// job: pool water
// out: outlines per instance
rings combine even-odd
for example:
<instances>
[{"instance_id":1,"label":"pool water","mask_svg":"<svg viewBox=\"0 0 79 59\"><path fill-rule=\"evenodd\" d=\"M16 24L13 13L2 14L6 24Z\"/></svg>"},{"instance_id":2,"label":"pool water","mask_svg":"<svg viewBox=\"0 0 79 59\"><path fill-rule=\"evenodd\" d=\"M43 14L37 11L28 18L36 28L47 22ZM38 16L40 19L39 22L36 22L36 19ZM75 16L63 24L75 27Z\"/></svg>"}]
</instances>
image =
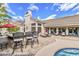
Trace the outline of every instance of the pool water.
<instances>
[{"instance_id":1,"label":"pool water","mask_svg":"<svg viewBox=\"0 0 79 59\"><path fill-rule=\"evenodd\" d=\"M65 48L61 49L54 54L54 56L79 56L79 48Z\"/></svg>"}]
</instances>

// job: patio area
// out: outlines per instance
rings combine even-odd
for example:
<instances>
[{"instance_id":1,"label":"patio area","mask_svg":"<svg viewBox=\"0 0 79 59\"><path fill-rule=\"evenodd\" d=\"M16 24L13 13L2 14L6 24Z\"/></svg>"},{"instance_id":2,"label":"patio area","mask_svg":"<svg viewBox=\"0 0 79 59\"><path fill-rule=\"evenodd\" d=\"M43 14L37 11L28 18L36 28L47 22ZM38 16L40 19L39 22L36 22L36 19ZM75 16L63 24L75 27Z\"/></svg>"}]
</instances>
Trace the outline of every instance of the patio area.
<instances>
[{"instance_id":1,"label":"patio area","mask_svg":"<svg viewBox=\"0 0 79 59\"><path fill-rule=\"evenodd\" d=\"M74 37L74 36L55 36L56 35L48 36L48 37L42 37L42 36L39 36L38 39L39 40L39 44L37 44L37 42L34 42L34 44L33 47L31 47L31 44L29 44L26 46L26 41L25 41L26 39L24 38L24 41L23 41L23 48L22 49L23 49L23 51L21 51L21 49L19 48L15 50L14 53L12 54L13 51L13 48L12 48L8 45L7 49L5 48L3 50L0 49L0 56L35 56L35 55L41 55L39 53L40 50L41 50L47 46L47 49L48 49L48 45L50 47L50 46L53 46L53 47L51 47L52 49L51 51L56 48L53 48L53 47L60 47L56 45L56 44L64 44L64 42L67 42L67 44L70 44L69 46L71 46L72 43L74 43L74 46L76 42L78 42L79 41L79 37ZM63 45L63 47L66 47ZM59 42L57 43L57 42ZM61 43L62 42L62 43ZM71 43L72 42L72 43ZM75 43L74 42L75 42ZM56 44L55 44L56 43ZM71 44L70 43L71 43ZM79 43L78 43L79 44ZM55 45L55 46L54 45ZM67 45L68 46L68 45ZM60 46L61 47L61 46ZM49 48L50 49L50 48ZM57 49L57 48L56 49ZM44 53L45 54L45 53ZM48 54L48 53L47 54ZM50 54L49 55L50 55Z\"/></svg>"},{"instance_id":2,"label":"patio area","mask_svg":"<svg viewBox=\"0 0 79 59\"><path fill-rule=\"evenodd\" d=\"M34 44L32 48L30 44L27 45L27 46L26 46L26 42L24 38L24 42L23 42L23 53L20 48L16 49L12 55L13 50L13 48L10 47L10 46L7 47L7 49L5 48L3 50L0 49L0 56L34 56L41 48L43 48L44 46L47 46L49 44L53 43L53 42L55 42L55 39L52 39L52 37L42 37L40 36L38 37L38 40L39 40L39 44L37 44L36 42ZM25 47L26 46L26 47Z\"/></svg>"}]
</instances>

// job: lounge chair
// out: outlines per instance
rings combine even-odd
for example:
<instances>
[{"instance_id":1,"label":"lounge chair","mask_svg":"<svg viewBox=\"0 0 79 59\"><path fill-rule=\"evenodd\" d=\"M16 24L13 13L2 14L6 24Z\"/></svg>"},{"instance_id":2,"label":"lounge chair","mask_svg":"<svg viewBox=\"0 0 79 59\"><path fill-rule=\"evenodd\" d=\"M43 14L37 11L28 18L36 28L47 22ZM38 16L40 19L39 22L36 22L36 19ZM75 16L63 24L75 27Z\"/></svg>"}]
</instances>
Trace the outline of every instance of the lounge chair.
<instances>
[{"instance_id":1,"label":"lounge chair","mask_svg":"<svg viewBox=\"0 0 79 59\"><path fill-rule=\"evenodd\" d=\"M51 35L47 33L44 33L39 36L43 37L50 37Z\"/></svg>"}]
</instances>

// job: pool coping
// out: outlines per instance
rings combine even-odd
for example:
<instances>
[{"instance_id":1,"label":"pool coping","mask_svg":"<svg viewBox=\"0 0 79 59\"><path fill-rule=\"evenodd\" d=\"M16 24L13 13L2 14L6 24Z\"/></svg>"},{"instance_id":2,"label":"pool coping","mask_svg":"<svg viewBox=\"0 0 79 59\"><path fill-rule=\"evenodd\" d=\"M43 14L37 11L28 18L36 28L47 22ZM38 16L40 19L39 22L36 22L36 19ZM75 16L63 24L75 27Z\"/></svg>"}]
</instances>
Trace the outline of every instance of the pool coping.
<instances>
[{"instance_id":1,"label":"pool coping","mask_svg":"<svg viewBox=\"0 0 79 59\"><path fill-rule=\"evenodd\" d=\"M79 50L79 48L62 48L64 49L61 49L57 51L56 52L54 55L55 56L60 56L62 55L57 55L62 51L66 53L73 53L71 52L63 51L66 49L66 50L70 50L71 49L71 50L76 49L74 50ZM73 54L75 54L74 52ZM64 56L64 55L63 54L63 56Z\"/></svg>"}]
</instances>

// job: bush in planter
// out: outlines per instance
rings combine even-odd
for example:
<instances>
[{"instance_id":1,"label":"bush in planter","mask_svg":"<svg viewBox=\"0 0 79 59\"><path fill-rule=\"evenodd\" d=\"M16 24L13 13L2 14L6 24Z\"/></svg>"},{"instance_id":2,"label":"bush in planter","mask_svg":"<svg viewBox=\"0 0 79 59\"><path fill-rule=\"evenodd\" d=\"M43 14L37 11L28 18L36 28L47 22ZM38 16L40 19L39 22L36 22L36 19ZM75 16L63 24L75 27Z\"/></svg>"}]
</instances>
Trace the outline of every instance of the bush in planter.
<instances>
[{"instance_id":1,"label":"bush in planter","mask_svg":"<svg viewBox=\"0 0 79 59\"><path fill-rule=\"evenodd\" d=\"M16 28L8 28L6 29L10 32L16 32L21 28L17 27L14 27Z\"/></svg>"}]
</instances>

